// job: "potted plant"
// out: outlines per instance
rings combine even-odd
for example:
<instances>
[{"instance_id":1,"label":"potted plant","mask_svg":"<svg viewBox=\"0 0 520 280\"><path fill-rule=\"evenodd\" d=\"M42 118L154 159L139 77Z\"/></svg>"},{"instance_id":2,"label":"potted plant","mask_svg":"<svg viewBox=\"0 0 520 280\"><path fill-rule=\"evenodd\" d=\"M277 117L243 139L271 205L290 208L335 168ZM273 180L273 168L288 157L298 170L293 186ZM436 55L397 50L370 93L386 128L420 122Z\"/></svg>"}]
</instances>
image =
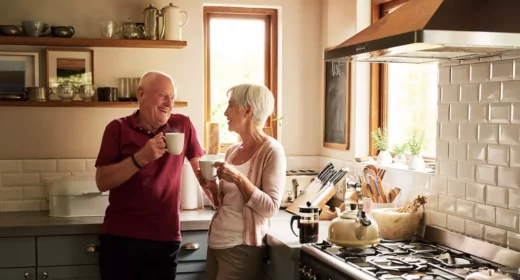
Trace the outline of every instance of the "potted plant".
<instances>
[{"instance_id":1,"label":"potted plant","mask_svg":"<svg viewBox=\"0 0 520 280\"><path fill-rule=\"evenodd\" d=\"M392 162L392 157L389 151L388 150L388 134L385 128L381 129L382 128L379 128L372 131L371 135L373 139L375 148L379 150L378 159L378 164L391 164Z\"/></svg>"},{"instance_id":2,"label":"potted plant","mask_svg":"<svg viewBox=\"0 0 520 280\"><path fill-rule=\"evenodd\" d=\"M408 143L408 146L411 153L411 157L409 161L409 165L408 166L410 170L416 170L423 169L425 168L425 164L424 160L420 154L421 153L424 140L424 134L421 132L416 131L418 130L414 130L414 131L411 138Z\"/></svg>"},{"instance_id":3,"label":"potted plant","mask_svg":"<svg viewBox=\"0 0 520 280\"><path fill-rule=\"evenodd\" d=\"M393 160L394 160L395 163L403 164L406 162L406 158L405 153L408 147L407 143L404 143L400 145L398 144L394 144L393 151L395 155Z\"/></svg>"}]
</instances>

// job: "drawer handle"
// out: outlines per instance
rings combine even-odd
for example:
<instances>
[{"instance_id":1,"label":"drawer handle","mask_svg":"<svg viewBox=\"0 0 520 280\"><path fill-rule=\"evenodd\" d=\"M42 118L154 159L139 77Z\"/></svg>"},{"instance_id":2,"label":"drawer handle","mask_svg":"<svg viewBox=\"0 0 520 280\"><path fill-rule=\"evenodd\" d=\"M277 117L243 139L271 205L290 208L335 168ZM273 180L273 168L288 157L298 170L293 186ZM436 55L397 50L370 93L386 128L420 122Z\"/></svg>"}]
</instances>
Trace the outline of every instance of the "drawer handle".
<instances>
[{"instance_id":1,"label":"drawer handle","mask_svg":"<svg viewBox=\"0 0 520 280\"><path fill-rule=\"evenodd\" d=\"M27 273L24 274L24 279L27 280L31 280L31 274L27 272Z\"/></svg>"},{"instance_id":2,"label":"drawer handle","mask_svg":"<svg viewBox=\"0 0 520 280\"><path fill-rule=\"evenodd\" d=\"M90 253L98 252L100 247L95 244L91 244L89 245L85 248L85 252Z\"/></svg>"},{"instance_id":3,"label":"drawer handle","mask_svg":"<svg viewBox=\"0 0 520 280\"><path fill-rule=\"evenodd\" d=\"M192 242L187 242L189 243L185 243L182 247L182 249L189 250L197 250L201 247L200 246L198 243Z\"/></svg>"},{"instance_id":4,"label":"drawer handle","mask_svg":"<svg viewBox=\"0 0 520 280\"><path fill-rule=\"evenodd\" d=\"M48 273L44 272L42 273L41 274L41 279L46 280L44 279L48 279Z\"/></svg>"}]
</instances>

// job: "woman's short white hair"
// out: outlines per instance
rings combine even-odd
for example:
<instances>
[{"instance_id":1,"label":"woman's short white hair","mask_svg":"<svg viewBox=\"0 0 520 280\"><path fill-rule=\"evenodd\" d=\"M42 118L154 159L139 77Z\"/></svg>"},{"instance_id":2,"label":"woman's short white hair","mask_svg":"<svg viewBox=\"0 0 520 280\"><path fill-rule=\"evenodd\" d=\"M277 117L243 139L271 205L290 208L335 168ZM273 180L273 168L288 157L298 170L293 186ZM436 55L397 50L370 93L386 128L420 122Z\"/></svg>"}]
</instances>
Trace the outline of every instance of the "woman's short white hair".
<instances>
[{"instance_id":1,"label":"woman's short white hair","mask_svg":"<svg viewBox=\"0 0 520 280\"><path fill-rule=\"evenodd\" d=\"M229 97L234 99L237 106L244 107L251 106L252 110L253 118L257 123L263 127L268 117L273 113L274 107L274 98L273 94L266 86L262 85L255 84L249 83L245 83L234 86L227 91Z\"/></svg>"}]
</instances>

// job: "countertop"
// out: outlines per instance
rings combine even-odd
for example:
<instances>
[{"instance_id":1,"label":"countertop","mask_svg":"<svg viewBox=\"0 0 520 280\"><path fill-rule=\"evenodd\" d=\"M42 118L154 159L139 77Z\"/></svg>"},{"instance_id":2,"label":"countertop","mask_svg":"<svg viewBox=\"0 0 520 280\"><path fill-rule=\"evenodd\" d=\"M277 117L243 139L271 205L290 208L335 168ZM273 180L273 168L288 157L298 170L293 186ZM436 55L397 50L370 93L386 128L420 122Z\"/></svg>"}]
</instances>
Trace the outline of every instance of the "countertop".
<instances>
[{"instance_id":1,"label":"countertop","mask_svg":"<svg viewBox=\"0 0 520 280\"><path fill-rule=\"evenodd\" d=\"M79 217L71 218L49 217L47 211L41 211L37 212L8 212L0 213L0 237L29 236L61 235L78 234L98 234L101 229L101 225L103 221L103 217ZM272 219L271 228L267 235L267 244L274 249L293 259L299 259L299 250L301 246L298 237L293 234L290 228L290 221L292 214L281 209ZM214 210L208 209L193 211L181 211L181 231L198 230L207 230L209 226ZM328 226L331 221L320 221L319 240L326 239L328 232ZM298 229L295 221L294 228L296 233L298 233Z\"/></svg>"},{"instance_id":2,"label":"countertop","mask_svg":"<svg viewBox=\"0 0 520 280\"><path fill-rule=\"evenodd\" d=\"M104 217L75 217L71 218L53 217L48 216L48 211L39 211L37 212L6 212L0 213L0 237L23 236L61 235L74 234L96 234L100 232ZM193 211L181 211L180 219L181 221L181 230L207 230L214 211L208 209Z\"/></svg>"}]
</instances>

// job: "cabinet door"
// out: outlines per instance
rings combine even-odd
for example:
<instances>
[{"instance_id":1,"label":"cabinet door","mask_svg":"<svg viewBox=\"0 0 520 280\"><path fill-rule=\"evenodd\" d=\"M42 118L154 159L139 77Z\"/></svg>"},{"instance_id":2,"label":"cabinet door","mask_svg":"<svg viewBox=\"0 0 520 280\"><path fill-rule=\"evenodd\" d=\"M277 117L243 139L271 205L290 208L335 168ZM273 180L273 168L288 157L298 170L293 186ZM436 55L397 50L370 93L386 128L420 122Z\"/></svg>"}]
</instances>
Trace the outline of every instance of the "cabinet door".
<instances>
[{"instance_id":1,"label":"cabinet door","mask_svg":"<svg viewBox=\"0 0 520 280\"><path fill-rule=\"evenodd\" d=\"M37 279L36 274L36 269L34 268L13 268L11 269L0 269L0 279L3 280L35 280Z\"/></svg>"},{"instance_id":2,"label":"cabinet door","mask_svg":"<svg viewBox=\"0 0 520 280\"><path fill-rule=\"evenodd\" d=\"M98 236L96 235L71 235L69 236L51 236L37 237L37 242L38 266L50 266L79 265L94 265L98 263L99 255L94 251L95 247L99 245ZM92 248L94 250L89 250L88 248Z\"/></svg>"},{"instance_id":3,"label":"cabinet door","mask_svg":"<svg viewBox=\"0 0 520 280\"><path fill-rule=\"evenodd\" d=\"M36 266L36 257L35 242L35 238L31 237L14 237L12 238L0 238L0 268L14 268L21 267L19 268Z\"/></svg>"},{"instance_id":4,"label":"cabinet door","mask_svg":"<svg viewBox=\"0 0 520 280\"><path fill-rule=\"evenodd\" d=\"M38 280L101 280L99 273L99 267L96 265L84 265L82 266L70 266L48 267L38 267Z\"/></svg>"},{"instance_id":5,"label":"cabinet door","mask_svg":"<svg viewBox=\"0 0 520 280\"><path fill-rule=\"evenodd\" d=\"M205 280L206 278L205 273L183 273L181 274L177 274L176 279L177 280Z\"/></svg>"},{"instance_id":6,"label":"cabinet door","mask_svg":"<svg viewBox=\"0 0 520 280\"><path fill-rule=\"evenodd\" d=\"M192 261L202 261L206 260L207 254L207 231L181 231L182 238L181 247L179 252L178 259L179 262Z\"/></svg>"}]
</instances>

